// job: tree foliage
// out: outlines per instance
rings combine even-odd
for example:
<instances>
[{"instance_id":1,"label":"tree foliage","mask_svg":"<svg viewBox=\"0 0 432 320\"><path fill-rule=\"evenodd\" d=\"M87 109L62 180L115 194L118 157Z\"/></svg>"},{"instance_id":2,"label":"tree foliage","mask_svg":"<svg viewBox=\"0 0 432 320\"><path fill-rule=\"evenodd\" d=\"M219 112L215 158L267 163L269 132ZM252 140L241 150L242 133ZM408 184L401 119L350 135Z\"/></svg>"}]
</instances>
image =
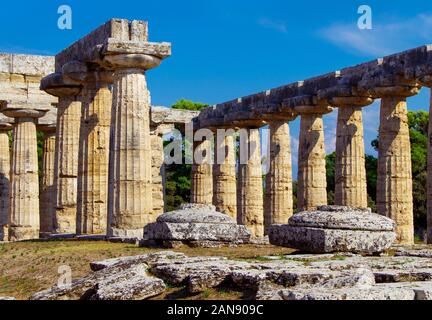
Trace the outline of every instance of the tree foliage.
<instances>
[{"instance_id":1,"label":"tree foliage","mask_svg":"<svg viewBox=\"0 0 432 320\"><path fill-rule=\"evenodd\" d=\"M189 164L185 164L185 141L183 141L182 146L183 164L174 164L166 166L166 207L169 212L176 209L182 204L190 202L191 178L191 170L192 166ZM173 109L182 110L199 111L208 106L207 104L182 99L176 102L172 107ZM172 141L166 141L166 145ZM175 137L171 138L175 140Z\"/></svg>"}]
</instances>

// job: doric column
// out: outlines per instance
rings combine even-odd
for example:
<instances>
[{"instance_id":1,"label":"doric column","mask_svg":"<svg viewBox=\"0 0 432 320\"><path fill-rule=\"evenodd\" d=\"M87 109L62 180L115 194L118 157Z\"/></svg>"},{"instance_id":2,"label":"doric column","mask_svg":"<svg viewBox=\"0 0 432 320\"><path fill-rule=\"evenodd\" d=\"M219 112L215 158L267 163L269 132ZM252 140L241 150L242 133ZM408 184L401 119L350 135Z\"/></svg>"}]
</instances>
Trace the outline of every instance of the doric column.
<instances>
[{"instance_id":1,"label":"doric column","mask_svg":"<svg viewBox=\"0 0 432 320\"><path fill-rule=\"evenodd\" d=\"M287 121L269 121L270 146L269 170L266 177L265 213L264 217L266 229L274 224L287 224L289 219L293 214L293 202L292 161L291 154L290 131L289 125Z\"/></svg>"},{"instance_id":2,"label":"doric column","mask_svg":"<svg viewBox=\"0 0 432 320\"><path fill-rule=\"evenodd\" d=\"M153 194L153 210L151 218L151 222L155 222L158 217L165 212L166 192L165 188L166 182L166 169L165 165L164 142L163 138L165 134L170 133L175 129L174 125L170 124L162 124L151 128L151 139L152 161L152 172Z\"/></svg>"},{"instance_id":3,"label":"doric column","mask_svg":"<svg viewBox=\"0 0 432 320\"><path fill-rule=\"evenodd\" d=\"M254 237L264 237L264 220L263 197L263 175L261 161L260 132L259 129L251 128L253 129L242 129L240 132L240 156L238 184L238 219L239 223L246 226L251 232Z\"/></svg>"},{"instance_id":4,"label":"doric column","mask_svg":"<svg viewBox=\"0 0 432 320\"><path fill-rule=\"evenodd\" d=\"M217 130L215 149L215 156L213 170L213 203L216 207L217 211L224 213L230 216L235 220L237 220L237 206L236 165L235 142L235 134L234 130Z\"/></svg>"},{"instance_id":5,"label":"doric column","mask_svg":"<svg viewBox=\"0 0 432 320\"><path fill-rule=\"evenodd\" d=\"M155 57L142 54L136 55L123 54L119 55L106 56L105 60L114 68L113 103L113 110L111 122L111 135L109 185L109 203L108 236L119 237L143 238L143 227L151 221L153 209L152 195L153 191L152 178L150 123L150 96L147 86L146 78L144 71L158 66L162 60Z\"/></svg>"},{"instance_id":6,"label":"doric column","mask_svg":"<svg viewBox=\"0 0 432 320\"><path fill-rule=\"evenodd\" d=\"M39 111L32 109L8 109L3 111L6 115L15 119L15 123L13 129L13 137L12 156L10 176L11 183L10 188L10 192L9 241L15 241L37 239L39 238L40 225L39 208L39 189L38 164L36 126L37 118L42 117L46 111Z\"/></svg>"},{"instance_id":7,"label":"doric column","mask_svg":"<svg viewBox=\"0 0 432 320\"><path fill-rule=\"evenodd\" d=\"M41 235L46 234L52 234L55 230L54 222L55 210L55 192L54 187L55 165L56 130L55 126L40 127L44 134L43 149L42 172L42 176L40 190L40 231Z\"/></svg>"},{"instance_id":8,"label":"doric column","mask_svg":"<svg viewBox=\"0 0 432 320\"><path fill-rule=\"evenodd\" d=\"M107 231L108 207L108 182L109 160L110 131L112 102L112 95L109 87L112 80L111 72L89 72L86 77L83 83L83 88L80 97L82 104L81 130L79 148L78 173L77 212L77 234L106 234Z\"/></svg>"},{"instance_id":9,"label":"doric column","mask_svg":"<svg viewBox=\"0 0 432 320\"><path fill-rule=\"evenodd\" d=\"M297 204L298 210L303 211L314 210L318 206L327 204L327 192L326 169L324 135L322 114L306 113L301 114L301 120L299 144L298 159L298 181Z\"/></svg>"},{"instance_id":10,"label":"doric column","mask_svg":"<svg viewBox=\"0 0 432 320\"><path fill-rule=\"evenodd\" d=\"M153 194L153 211L151 221L155 222L158 216L165 212L165 188L166 178L164 160L164 154L163 135L157 134L152 134L151 137L152 161L152 172Z\"/></svg>"},{"instance_id":11,"label":"doric column","mask_svg":"<svg viewBox=\"0 0 432 320\"><path fill-rule=\"evenodd\" d=\"M8 133L12 127L12 125L3 122L0 126L0 241L8 241L9 210L10 194L10 154L9 137Z\"/></svg>"},{"instance_id":12,"label":"doric column","mask_svg":"<svg viewBox=\"0 0 432 320\"><path fill-rule=\"evenodd\" d=\"M54 221L54 233L63 234L76 234L77 200L78 155L81 119L81 101L77 98L82 89L80 83L64 76L62 73L54 73L42 79L41 84L41 89L54 96L58 97L57 112L57 120L54 173L55 210ZM73 62L63 66L62 70L72 69L82 65Z\"/></svg>"},{"instance_id":13,"label":"doric column","mask_svg":"<svg viewBox=\"0 0 432 320\"><path fill-rule=\"evenodd\" d=\"M335 188L335 204L337 205L364 208L368 208L366 170L365 163L365 153L362 114L362 107L372 103L373 99L365 97L340 97L334 99L333 105L338 107L337 133L336 140Z\"/></svg>"},{"instance_id":14,"label":"doric column","mask_svg":"<svg viewBox=\"0 0 432 320\"><path fill-rule=\"evenodd\" d=\"M76 96L63 96L59 97L57 123L58 128L56 135L57 150L56 155L57 160L56 189L57 194L56 198L55 232L61 234L74 234L76 230L77 200L78 155L79 149L79 142L81 119L81 103Z\"/></svg>"},{"instance_id":15,"label":"doric column","mask_svg":"<svg viewBox=\"0 0 432 320\"><path fill-rule=\"evenodd\" d=\"M428 156L427 171L428 175L427 182L428 186L427 187L427 206L428 210L427 217L427 243L432 245L432 91L431 89L430 102L429 121L428 144Z\"/></svg>"},{"instance_id":16,"label":"doric column","mask_svg":"<svg viewBox=\"0 0 432 320\"><path fill-rule=\"evenodd\" d=\"M396 87L394 88L386 88L382 94L380 119L379 140L378 176L377 185L377 205L378 213L389 217L395 221L397 226L397 241L402 244L410 244L414 243L413 207L412 184L411 151L408 122L406 97L418 91L411 88Z\"/></svg>"},{"instance_id":17,"label":"doric column","mask_svg":"<svg viewBox=\"0 0 432 320\"><path fill-rule=\"evenodd\" d=\"M191 203L202 204L206 204L211 205L213 202L213 177L212 173L213 171L211 157L212 142L209 140L205 140L203 141L195 142L193 147L194 153L192 168L191 191Z\"/></svg>"}]
</instances>

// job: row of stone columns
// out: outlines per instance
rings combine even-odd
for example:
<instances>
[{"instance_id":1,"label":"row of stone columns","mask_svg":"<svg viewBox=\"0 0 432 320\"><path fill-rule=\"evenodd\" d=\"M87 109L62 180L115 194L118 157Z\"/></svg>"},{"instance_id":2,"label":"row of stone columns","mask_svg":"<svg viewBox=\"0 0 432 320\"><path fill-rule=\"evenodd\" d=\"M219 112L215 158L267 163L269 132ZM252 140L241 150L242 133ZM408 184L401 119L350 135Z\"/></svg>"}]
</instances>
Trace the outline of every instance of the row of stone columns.
<instances>
[{"instance_id":1,"label":"row of stone columns","mask_svg":"<svg viewBox=\"0 0 432 320\"><path fill-rule=\"evenodd\" d=\"M240 157L247 154L246 158L241 159L236 172L234 152L225 157L225 163L220 161L219 153L234 149L234 138L222 139L218 138L215 149L215 164L194 164L192 171L192 202L209 204L214 203L218 210L237 218L239 223L247 226L255 236L260 237L265 234L265 228L272 224L285 224L293 213L290 138L288 121L269 121L270 137L270 148L269 171L266 177L265 196L263 190L259 128L253 128L240 131ZM399 243L414 243L413 220L411 160L406 100L402 95L382 96L381 108L377 197L378 213L396 220ZM336 99L333 105L338 107L338 115L336 145L336 180L335 203L339 205L364 208L368 207L362 108L372 103L372 98L357 98ZM301 117L298 158L298 190L297 207L301 210L313 210L318 206L327 204L327 191L323 115L332 109L316 113L302 112ZM195 143L195 152L200 153L206 144L209 151L211 142L207 140L203 143ZM237 202L234 201L236 180L237 178ZM210 192L213 184L213 198Z\"/></svg>"},{"instance_id":2,"label":"row of stone columns","mask_svg":"<svg viewBox=\"0 0 432 320\"><path fill-rule=\"evenodd\" d=\"M122 54L104 57L111 71L101 70L88 71L87 66L80 63L72 62L65 66L60 85L55 82L57 75L52 76L55 85L48 86L46 92L59 97L56 139L54 188L56 192L55 211L51 233L87 235L104 234L115 237L142 237L144 225L154 221L153 210L152 154L150 130L150 95L147 88L145 71L158 65L160 60L147 56Z\"/></svg>"}]
</instances>

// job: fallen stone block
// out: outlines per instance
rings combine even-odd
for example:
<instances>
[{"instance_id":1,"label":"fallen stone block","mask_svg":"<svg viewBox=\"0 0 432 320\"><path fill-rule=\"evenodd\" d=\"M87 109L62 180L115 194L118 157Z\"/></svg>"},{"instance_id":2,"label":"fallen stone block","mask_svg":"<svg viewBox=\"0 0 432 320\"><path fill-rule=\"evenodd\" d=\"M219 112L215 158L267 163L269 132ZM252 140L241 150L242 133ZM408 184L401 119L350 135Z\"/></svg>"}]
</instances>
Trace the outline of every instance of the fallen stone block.
<instances>
[{"instance_id":1,"label":"fallen stone block","mask_svg":"<svg viewBox=\"0 0 432 320\"><path fill-rule=\"evenodd\" d=\"M395 225L393 221L385 217L371 213L366 210L354 209L347 207L336 207L326 206L320 208L316 211L299 213L290 218L288 225L274 225L270 227L269 233L270 243L276 245L298 249L302 251L316 253L347 252L367 254L374 254L382 252L390 248L393 243L396 239L396 235L394 231Z\"/></svg>"},{"instance_id":2,"label":"fallen stone block","mask_svg":"<svg viewBox=\"0 0 432 320\"><path fill-rule=\"evenodd\" d=\"M249 243L251 235L245 226L240 226L231 218L228 215L217 212L215 206L207 205L190 204L182 206L180 210L166 213L157 218L157 222L147 225L144 230L144 240L157 241L162 245L168 246L171 248L176 246L172 244L182 243L197 247L201 246L206 247L219 246L224 244L245 243Z\"/></svg>"}]
</instances>

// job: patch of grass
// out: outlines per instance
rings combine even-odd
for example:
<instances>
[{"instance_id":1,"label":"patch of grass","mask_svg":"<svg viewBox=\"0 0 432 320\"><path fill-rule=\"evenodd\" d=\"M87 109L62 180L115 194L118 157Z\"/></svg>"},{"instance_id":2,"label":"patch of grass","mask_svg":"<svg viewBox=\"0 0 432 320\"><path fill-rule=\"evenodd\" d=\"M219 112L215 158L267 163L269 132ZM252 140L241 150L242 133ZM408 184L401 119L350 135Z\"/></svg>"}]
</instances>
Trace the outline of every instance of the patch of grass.
<instances>
[{"instance_id":1,"label":"patch of grass","mask_svg":"<svg viewBox=\"0 0 432 320\"><path fill-rule=\"evenodd\" d=\"M248 245L230 248L191 248L185 247L178 249L165 250L158 248L140 248L130 244L114 243L99 241L83 241L67 240L63 241L6 243L0 245L0 295L16 297L18 299L27 299L36 292L47 289L56 284L60 275L58 271L61 265L71 266L73 279L81 278L91 272L89 262L118 257L140 255L154 252L169 251L182 252L189 256L220 256L235 260L258 259L263 256L277 256L289 254L294 250L279 247ZM242 297L241 293L226 293L211 289L209 299L229 299ZM177 292L183 288L174 286L167 291L172 293ZM194 299L197 297L184 296L180 295L181 299Z\"/></svg>"}]
</instances>

